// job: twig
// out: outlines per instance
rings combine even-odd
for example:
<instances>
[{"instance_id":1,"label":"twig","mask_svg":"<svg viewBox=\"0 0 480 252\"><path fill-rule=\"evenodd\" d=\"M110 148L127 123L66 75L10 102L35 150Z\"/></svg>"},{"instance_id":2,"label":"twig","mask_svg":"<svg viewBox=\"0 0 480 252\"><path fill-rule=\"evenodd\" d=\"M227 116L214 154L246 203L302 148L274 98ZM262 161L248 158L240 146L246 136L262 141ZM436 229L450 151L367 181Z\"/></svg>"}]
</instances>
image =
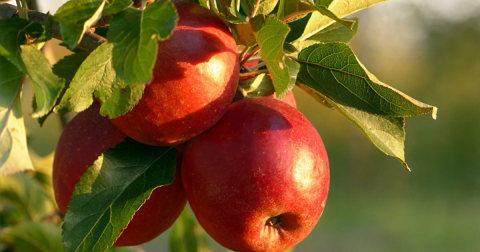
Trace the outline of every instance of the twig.
<instances>
[{"instance_id":1,"label":"twig","mask_svg":"<svg viewBox=\"0 0 480 252\"><path fill-rule=\"evenodd\" d=\"M99 46L107 41L105 38L89 31L87 31L80 42L77 47L84 50L88 52L92 52ZM18 12L16 7L12 5L4 3L5 4L0 4L0 19L18 18ZM43 24L46 17L46 14L30 10L28 11L29 20L33 22L37 22ZM54 21L52 27L52 37L58 39L62 40L59 24L58 22Z\"/></svg>"}]
</instances>

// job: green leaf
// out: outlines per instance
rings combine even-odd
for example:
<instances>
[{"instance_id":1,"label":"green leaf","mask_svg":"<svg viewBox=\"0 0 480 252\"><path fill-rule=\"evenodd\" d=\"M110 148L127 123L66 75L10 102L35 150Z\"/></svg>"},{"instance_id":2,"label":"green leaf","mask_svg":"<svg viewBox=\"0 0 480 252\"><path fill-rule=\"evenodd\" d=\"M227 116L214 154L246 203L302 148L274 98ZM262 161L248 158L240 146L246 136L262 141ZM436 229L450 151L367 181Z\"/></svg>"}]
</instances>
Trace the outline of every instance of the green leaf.
<instances>
[{"instance_id":1,"label":"green leaf","mask_svg":"<svg viewBox=\"0 0 480 252\"><path fill-rule=\"evenodd\" d=\"M169 246L171 252L213 252L213 250L210 246L208 240L208 236L201 226L198 223L193 216L189 213L188 209L185 208L175 223L170 238Z\"/></svg>"},{"instance_id":2,"label":"green leaf","mask_svg":"<svg viewBox=\"0 0 480 252\"><path fill-rule=\"evenodd\" d=\"M32 115L35 118L41 117L46 115L51 111L52 111L65 85L65 80L58 77L53 72L48 61L40 50L32 46L22 45L21 48L21 57L25 66L26 73L29 75L34 86L36 105L36 109Z\"/></svg>"},{"instance_id":3,"label":"green leaf","mask_svg":"<svg viewBox=\"0 0 480 252\"><path fill-rule=\"evenodd\" d=\"M344 20L336 16L333 12L328 9L328 6L332 1L323 1L324 3L328 5L322 5L322 1L320 1L314 2L314 0L301 0L302 2L307 3L309 4L319 12L324 15L332 19L348 28L349 30L353 30L354 21L352 22L353 21Z\"/></svg>"},{"instance_id":4,"label":"green leaf","mask_svg":"<svg viewBox=\"0 0 480 252\"><path fill-rule=\"evenodd\" d=\"M12 18L10 19L0 19L0 31L2 31L0 34L0 55L2 55L11 62L19 69L25 72L25 67L22 61L20 54L20 45L27 44L27 35L33 38L39 38L43 33L43 27L39 23L33 22L33 23L27 20L18 18Z\"/></svg>"},{"instance_id":5,"label":"green leaf","mask_svg":"<svg viewBox=\"0 0 480 252\"><path fill-rule=\"evenodd\" d=\"M73 79L76 73L80 67L81 65L89 55L89 53L82 51L64 57L64 58L59 60L53 67L53 73L62 78L64 78L66 83L70 83Z\"/></svg>"},{"instance_id":6,"label":"green leaf","mask_svg":"<svg viewBox=\"0 0 480 252\"><path fill-rule=\"evenodd\" d=\"M367 138L380 150L386 154L396 158L405 166L407 170L410 170L405 160L404 152L405 132L404 128L405 120L403 117L395 117L391 116L377 115L362 111L350 106L344 106L329 99L310 87L297 82L298 86L309 94L322 104L325 103L333 107L358 127Z\"/></svg>"},{"instance_id":7,"label":"green leaf","mask_svg":"<svg viewBox=\"0 0 480 252\"><path fill-rule=\"evenodd\" d=\"M149 197L152 191L157 187L171 184L175 177L176 151L175 147L159 147L145 145L127 138L126 141L107 151L95 161L94 165L90 167L77 184L66 214L63 227L63 236L66 251L102 251L111 246L132 218L134 214Z\"/></svg>"},{"instance_id":8,"label":"green leaf","mask_svg":"<svg viewBox=\"0 0 480 252\"><path fill-rule=\"evenodd\" d=\"M44 222L25 222L11 228L5 229L5 234L0 239L1 242L8 244L15 248L15 252L63 252L63 246L61 238L61 230L59 226Z\"/></svg>"},{"instance_id":9,"label":"green leaf","mask_svg":"<svg viewBox=\"0 0 480 252\"><path fill-rule=\"evenodd\" d=\"M53 73L58 76L65 79L66 84L59 97L62 97L66 88L68 87L74 76L81 64L86 58L90 54L84 51L81 51L76 53L66 56L55 64L52 69ZM38 118L38 121L41 127L46 119L54 110L50 110L47 114ZM33 98L32 107L35 112L37 109L37 105L35 95ZM61 99L57 99L57 100L54 106L56 106L60 103Z\"/></svg>"},{"instance_id":10,"label":"green leaf","mask_svg":"<svg viewBox=\"0 0 480 252\"><path fill-rule=\"evenodd\" d=\"M43 24L44 32L39 38L34 41L35 43L44 42L45 42L51 39L52 38L52 34L53 18L50 14L49 11L45 16L45 18Z\"/></svg>"},{"instance_id":11,"label":"green leaf","mask_svg":"<svg viewBox=\"0 0 480 252\"><path fill-rule=\"evenodd\" d=\"M132 0L113 0L113 2L109 4L107 2L107 6L106 6L103 11L103 15L111 15L116 14L120 12L133 5L133 4Z\"/></svg>"},{"instance_id":12,"label":"green leaf","mask_svg":"<svg viewBox=\"0 0 480 252\"><path fill-rule=\"evenodd\" d=\"M0 144L0 174L10 174L33 168L28 152L25 129L22 112L20 99L22 86L25 75L16 67L4 57L0 56Z\"/></svg>"},{"instance_id":13,"label":"green leaf","mask_svg":"<svg viewBox=\"0 0 480 252\"><path fill-rule=\"evenodd\" d=\"M40 221L41 219L55 211L55 206L53 201L43 189L41 184L36 180L27 174L25 173L17 173L17 174L6 176L0 176L0 195L3 200L6 200L16 207L21 212L31 221Z\"/></svg>"},{"instance_id":14,"label":"green leaf","mask_svg":"<svg viewBox=\"0 0 480 252\"><path fill-rule=\"evenodd\" d=\"M277 13L277 18L283 21L288 22L292 22L302 18L308 13L315 11L315 8L309 4L302 2L304 1L298 0L281 0L279 4L279 7Z\"/></svg>"},{"instance_id":15,"label":"green leaf","mask_svg":"<svg viewBox=\"0 0 480 252\"><path fill-rule=\"evenodd\" d=\"M79 112L84 110L90 106L93 102L92 93L102 101L101 111L103 115L107 114L111 118L117 117L131 110L138 102L141 99L145 85L142 84L130 86L126 84L117 76L112 64L112 58L113 44L109 43L104 43L91 53L81 65L74 77L60 103L55 109L57 113L73 111Z\"/></svg>"},{"instance_id":16,"label":"green leaf","mask_svg":"<svg viewBox=\"0 0 480 252\"><path fill-rule=\"evenodd\" d=\"M328 10L336 15L337 17L342 18L358 11L372 6L379 3L384 2L389 0L368 0L348 1L347 5L345 1L340 1L336 0L338 1L334 1L329 5ZM335 21L319 12L313 12L312 15L307 24L303 29L302 35L296 39L302 41L307 39L325 28Z\"/></svg>"},{"instance_id":17,"label":"green leaf","mask_svg":"<svg viewBox=\"0 0 480 252\"><path fill-rule=\"evenodd\" d=\"M152 78L152 72L157 55L157 40L165 40L169 38L175 28L178 18L174 5L170 2L154 2L146 7L144 11L131 8L117 14L111 22L108 33L108 40L115 45L113 52L113 66L119 76L128 84L148 83Z\"/></svg>"},{"instance_id":18,"label":"green leaf","mask_svg":"<svg viewBox=\"0 0 480 252\"><path fill-rule=\"evenodd\" d=\"M277 4L278 4L279 0L245 0L243 1L239 1L241 2L241 6L244 11L248 16L253 18L254 17L260 15L267 15L271 13L274 9Z\"/></svg>"},{"instance_id":19,"label":"green leaf","mask_svg":"<svg viewBox=\"0 0 480 252\"><path fill-rule=\"evenodd\" d=\"M327 43L323 44L315 44L301 51L298 55L298 60L300 63L300 70L297 81L313 89L339 104L356 108L365 111L376 114L398 117L406 117L420 115L432 112L433 117L436 118L436 107L422 103L381 82L364 68L358 60L351 49L345 43Z\"/></svg>"},{"instance_id":20,"label":"green leaf","mask_svg":"<svg viewBox=\"0 0 480 252\"><path fill-rule=\"evenodd\" d=\"M182 0L185 2L189 2L201 5L204 7L208 8L209 10L209 7L208 0ZM204 4L208 4L204 6L205 5L202 5L202 3Z\"/></svg>"},{"instance_id":21,"label":"green leaf","mask_svg":"<svg viewBox=\"0 0 480 252\"><path fill-rule=\"evenodd\" d=\"M94 24L99 20L105 5L105 0L70 0L61 6L56 13L55 17L59 22L61 35L64 41L68 44L70 49L74 49L83 37L84 33Z\"/></svg>"},{"instance_id":22,"label":"green leaf","mask_svg":"<svg viewBox=\"0 0 480 252\"><path fill-rule=\"evenodd\" d=\"M239 81L237 91L235 95L234 102L245 98L260 97L269 96L267 95L272 95L275 91L271 77L266 74L260 74L254 77L243 81Z\"/></svg>"},{"instance_id":23,"label":"green leaf","mask_svg":"<svg viewBox=\"0 0 480 252\"><path fill-rule=\"evenodd\" d=\"M345 19L347 20L351 20L355 22L352 30L348 29L340 23L336 22L330 25L316 34L310 37L307 41L328 42L339 42L348 43L354 38L357 33L358 29L358 18L351 19Z\"/></svg>"},{"instance_id":24,"label":"green leaf","mask_svg":"<svg viewBox=\"0 0 480 252\"><path fill-rule=\"evenodd\" d=\"M256 44L257 43L254 32L250 24L248 23L237 23L239 24L234 24L230 25L232 33L234 36L237 44L248 46L252 46Z\"/></svg>"},{"instance_id":25,"label":"green leaf","mask_svg":"<svg viewBox=\"0 0 480 252\"><path fill-rule=\"evenodd\" d=\"M253 28L257 42L262 52L262 59L265 63L271 75L278 98L282 98L284 96L293 88L297 74L299 70L299 64L284 55L283 46L286 37L290 29L286 24L276 19L268 17L264 18L263 16L258 16L250 21Z\"/></svg>"},{"instance_id":26,"label":"green leaf","mask_svg":"<svg viewBox=\"0 0 480 252\"><path fill-rule=\"evenodd\" d=\"M244 81L240 81L238 85L239 89L241 89L243 94L248 98L265 96L272 95L275 91L272 80L271 79L267 74L260 74L252 78Z\"/></svg>"}]
</instances>

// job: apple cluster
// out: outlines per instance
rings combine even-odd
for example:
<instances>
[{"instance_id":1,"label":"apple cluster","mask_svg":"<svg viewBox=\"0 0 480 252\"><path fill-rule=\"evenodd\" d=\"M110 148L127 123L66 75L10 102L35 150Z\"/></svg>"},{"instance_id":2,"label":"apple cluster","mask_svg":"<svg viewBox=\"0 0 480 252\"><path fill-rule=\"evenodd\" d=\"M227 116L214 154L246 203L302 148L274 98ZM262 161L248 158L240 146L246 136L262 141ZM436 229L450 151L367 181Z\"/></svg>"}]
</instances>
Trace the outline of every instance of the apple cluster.
<instances>
[{"instance_id":1,"label":"apple cluster","mask_svg":"<svg viewBox=\"0 0 480 252\"><path fill-rule=\"evenodd\" d=\"M211 237L223 246L234 251L284 251L304 239L312 230L318 221L325 206L329 185L329 165L326 151L318 132L303 114L297 110L293 94L289 92L284 101L271 97L249 98L232 103L237 87L240 69L237 45L227 26L212 12L198 5L187 2L176 3L179 20L174 32L168 40L159 42L159 50L151 83L146 86L143 97L131 111L117 118L109 119L99 114L100 105L96 103L76 116L64 129L55 154L53 176L56 201L61 211L65 213L76 185L83 174L106 149L114 147L128 137L145 144L160 146L178 146L176 173L174 182L170 185L157 188L136 214L113 246L130 246L144 243L156 237L170 227L178 217L188 201L199 223Z\"/></svg>"}]
</instances>

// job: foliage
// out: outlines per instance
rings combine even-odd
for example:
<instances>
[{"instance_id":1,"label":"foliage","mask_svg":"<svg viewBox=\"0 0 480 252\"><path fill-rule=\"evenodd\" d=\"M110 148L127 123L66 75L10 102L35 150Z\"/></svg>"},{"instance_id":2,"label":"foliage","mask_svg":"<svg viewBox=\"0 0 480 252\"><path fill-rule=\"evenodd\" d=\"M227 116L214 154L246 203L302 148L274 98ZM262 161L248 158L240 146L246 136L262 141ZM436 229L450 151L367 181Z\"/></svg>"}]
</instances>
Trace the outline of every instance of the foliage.
<instances>
[{"instance_id":1,"label":"foliage","mask_svg":"<svg viewBox=\"0 0 480 252\"><path fill-rule=\"evenodd\" d=\"M43 23L17 18L0 19L0 172L0 194L10 203L0 206L1 224L10 227L2 231L0 239L8 246L16 247L20 251L61 251L59 226L47 218L55 215L53 202L28 173L12 174L33 168L28 151L20 101L24 77L29 75L35 91L33 116L41 122L52 113L80 112L88 108L96 98L102 101L101 113L112 118L125 114L135 106L142 96L145 85L151 78L157 50L157 41L169 39L176 25L178 16L172 2L155 2L142 9L133 8L131 0L70 0L61 7L52 19L48 15ZM341 1L284 0L270 1L238 0L193 1L212 10L230 26L238 44L242 64L254 56L265 65L252 72L254 79L240 83L240 98L269 95L274 89L278 97L283 97L296 85L326 106L339 112L359 128L374 145L386 154L395 157L409 170L404 156L405 118L430 113L436 119L436 107L418 101L380 81L363 66L348 45L358 30L359 20L343 17L386 0L365 0L349 1L348 7ZM149 196L153 189L171 182L174 160L171 148L149 148L132 141L128 141L104 153L82 178L78 185L63 224L63 242L67 251L103 251L110 247L136 211ZM177 251L196 251L194 247L208 251L203 234L185 211L174 229L171 248ZM40 49L45 41L51 39L54 22L59 24L61 37L67 46L76 52L51 67ZM91 36L90 30L100 18L113 15L107 32L108 42L93 49L82 43L82 39ZM138 186L132 176L122 171L122 167L134 166L125 151L138 153L135 172L148 178L147 174L163 171L170 173L164 181L144 181L148 186ZM96 193L112 193L118 201L107 202ZM135 205L127 212L117 211L126 203ZM93 200L95 208L81 206ZM181 248L176 245L179 241L188 241ZM24 202L28 197L34 197L38 201ZM100 176L111 180L95 179Z\"/></svg>"}]
</instances>

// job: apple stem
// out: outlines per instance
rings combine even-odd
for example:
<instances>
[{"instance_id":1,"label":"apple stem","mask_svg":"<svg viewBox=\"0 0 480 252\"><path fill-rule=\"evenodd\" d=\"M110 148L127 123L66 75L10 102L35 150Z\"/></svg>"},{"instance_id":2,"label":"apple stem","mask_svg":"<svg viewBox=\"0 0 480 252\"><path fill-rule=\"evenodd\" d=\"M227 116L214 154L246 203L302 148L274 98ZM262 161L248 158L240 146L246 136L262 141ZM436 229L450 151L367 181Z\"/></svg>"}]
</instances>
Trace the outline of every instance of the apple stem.
<instances>
[{"instance_id":1,"label":"apple stem","mask_svg":"<svg viewBox=\"0 0 480 252\"><path fill-rule=\"evenodd\" d=\"M280 228L283 224L283 217L282 219L281 215L277 215L279 216L274 216L269 218L266 222L266 225L275 228Z\"/></svg>"}]
</instances>

